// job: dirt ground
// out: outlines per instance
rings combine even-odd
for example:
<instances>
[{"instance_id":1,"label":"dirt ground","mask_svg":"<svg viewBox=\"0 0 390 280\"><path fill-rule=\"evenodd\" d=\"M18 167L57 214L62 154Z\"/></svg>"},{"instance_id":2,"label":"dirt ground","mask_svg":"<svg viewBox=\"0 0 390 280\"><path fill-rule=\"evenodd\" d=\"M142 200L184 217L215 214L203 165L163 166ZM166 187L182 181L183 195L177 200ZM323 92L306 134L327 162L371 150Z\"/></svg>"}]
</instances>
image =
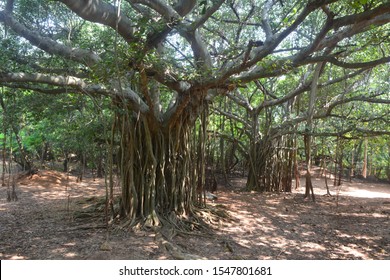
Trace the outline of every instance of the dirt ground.
<instances>
[{"instance_id":1,"label":"dirt ground","mask_svg":"<svg viewBox=\"0 0 390 280\"><path fill-rule=\"evenodd\" d=\"M182 252L209 259L362 259L390 260L390 184L357 180L346 182L339 188L330 187L332 196L327 196L323 179L315 178L313 182L316 195L316 203L303 199L303 186L289 194L265 194L242 192L238 191L246 184L243 178L232 178L230 188L219 185L218 198L211 206L225 210L234 218L230 220L222 220L211 225L212 234L177 235L171 240L172 244ZM118 229L107 231L105 224L104 205L98 203L105 195L104 181L87 178L77 184L75 177L68 177L63 173L52 171L41 171L40 174L19 181L16 187L17 201L7 202L7 187L0 187L0 259L139 259L175 259L171 253L159 246L154 231Z\"/></svg>"}]
</instances>

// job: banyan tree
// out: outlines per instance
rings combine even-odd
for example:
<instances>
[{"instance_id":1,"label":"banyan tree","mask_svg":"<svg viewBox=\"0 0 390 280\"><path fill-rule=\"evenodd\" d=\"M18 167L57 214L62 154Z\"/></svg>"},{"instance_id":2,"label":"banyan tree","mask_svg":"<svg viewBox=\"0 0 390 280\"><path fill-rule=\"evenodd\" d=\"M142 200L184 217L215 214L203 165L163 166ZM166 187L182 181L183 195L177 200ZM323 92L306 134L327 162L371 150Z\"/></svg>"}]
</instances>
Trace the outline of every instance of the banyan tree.
<instances>
[{"instance_id":1,"label":"banyan tree","mask_svg":"<svg viewBox=\"0 0 390 280\"><path fill-rule=\"evenodd\" d=\"M123 1L87 0L34 1L10 0L0 3L1 40L2 48L0 71L0 84L6 91L16 93L20 90L50 94L79 94L110 100L113 114L111 145L121 178L121 197L120 214L132 224L140 221L149 225L156 225L172 216L192 217L201 202L205 177L205 145L209 104L217 97L244 88L247 83L263 78L275 77L294 72L298 68L321 63L352 70L365 68L390 61L386 54L361 60L350 60L349 55L357 49L344 39L380 30L377 36L387 37L380 28L390 21L390 4L386 1L362 1L365 5L356 5L358 1L331 0L285 1L264 0L258 1L210 0L206 1L186 0L127 0ZM252 147L259 156L267 154L259 142ZM266 102L283 103L293 98L295 91L279 100ZM261 169L263 164L258 156L254 165ZM284 151L275 151L277 156Z\"/></svg>"}]
</instances>

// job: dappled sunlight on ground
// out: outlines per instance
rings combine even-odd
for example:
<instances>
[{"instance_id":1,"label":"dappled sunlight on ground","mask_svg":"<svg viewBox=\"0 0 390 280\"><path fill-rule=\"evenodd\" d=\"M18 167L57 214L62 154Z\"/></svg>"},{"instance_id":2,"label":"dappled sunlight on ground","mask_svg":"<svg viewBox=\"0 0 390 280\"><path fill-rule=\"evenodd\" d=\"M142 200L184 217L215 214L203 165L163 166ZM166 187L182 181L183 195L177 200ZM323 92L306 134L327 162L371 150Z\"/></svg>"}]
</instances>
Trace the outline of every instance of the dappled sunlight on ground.
<instances>
[{"instance_id":1,"label":"dappled sunlight on ground","mask_svg":"<svg viewBox=\"0 0 390 280\"><path fill-rule=\"evenodd\" d=\"M105 190L104 183L102 180L92 180L90 179L85 182L78 182L74 176L68 176L65 174L59 172L49 171L42 171L30 177L25 177L19 182L20 186L32 186L34 187L28 191L38 200L43 199L43 200L52 199L61 199L69 197L76 198L83 197L84 193L99 195L103 195Z\"/></svg>"},{"instance_id":2,"label":"dappled sunlight on ground","mask_svg":"<svg viewBox=\"0 0 390 280\"><path fill-rule=\"evenodd\" d=\"M4 256L4 260L6 258L12 260L25 260L26 258L22 256L18 255L17 256L13 255L8 256L8 258L5 254ZM0 253L0 258L3 259L3 257Z\"/></svg>"},{"instance_id":3,"label":"dappled sunlight on ground","mask_svg":"<svg viewBox=\"0 0 390 280\"><path fill-rule=\"evenodd\" d=\"M304 187L304 180L301 181L301 187L291 193L270 193L240 192L241 188L245 185L245 178L233 178L231 187L219 186L217 202L208 204L212 207L224 210L231 215L231 219L222 219L217 223L210 225L214 230L212 236L202 233L191 235L179 234L171 241L184 251L211 259L390 259L390 185L362 181L344 182L341 187L334 187L329 183L332 196L325 196L326 190L323 178L313 178L316 203L303 199ZM44 171L40 174L25 178L18 183L17 190L19 200L11 203L6 202L6 187L0 187L0 259L172 259L171 255L159 248L155 240L154 232L118 230L107 233L105 225L104 210L105 184L103 180L95 180L87 178L81 182L76 182L76 178L58 172Z\"/></svg>"},{"instance_id":4,"label":"dappled sunlight on ground","mask_svg":"<svg viewBox=\"0 0 390 280\"><path fill-rule=\"evenodd\" d=\"M352 197L369 198L390 198L390 193L384 191L384 192L375 191L371 190L362 189L357 187L348 187L348 189L346 190L341 189L340 193L343 195L354 196Z\"/></svg>"},{"instance_id":5,"label":"dappled sunlight on ground","mask_svg":"<svg viewBox=\"0 0 390 280\"><path fill-rule=\"evenodd\" d=\"M37 175L26 177L19 181L17 187L18 201L7 203L6 198L6 187L0 187L0 259L148 259L167 258L156 250L157 246L154 241L154 236L141 233L111 233L107 239L105 224L104 211L97 209L93 215L82 212L100 201L104 201L105 193L104 179L85 178L82 182L76 182L76 178L59 172L51 171L43 171ZM102 248L107 241L110 245Z\"/></svg>"},{"instance_id":6,"label":"dappled sunlight on ground","mask_svg":"<svg viewBox=\"0 0 390 280\"><path fill-rule=\"evenodd\" d=\"M324 196L326 192L324 179L313 179L317 202L314 203L303 199L304 187L304 181L300 182L302 187L291 194L271 194L243 193L233 190L219 192L218 203L227 206L231 215L238 221L227 225L217 235L226 236L237 246L231 258L268 259L389 259L390 245L389 217L390 211L390 185L382 184L369 185L367 190L364 183L346 183L340 188L329 187L333 196ZM243 179L242 185L246 184Z\"/></svg>"},{"instance_id":7,"label":"dappled sunlight on ground","mask_svg":"<svg viewBox=\"0 0 390 280\"><path fill-rule=\"evenodd\" d=\"M333 180L328 178L328 183L331 194L335 195L339 194L339 195L355 197L366 198L390 198L390 183L373 183L369 181L364 182L363 180L354 180L353 182L343 181L342 186L333 186ZM326 187L325 182L323 178L314 177L312 181L315 193L321 195L326 194ZM301 178L299 192L304 192L305 180Z\"/></svg>"}]
</instances>

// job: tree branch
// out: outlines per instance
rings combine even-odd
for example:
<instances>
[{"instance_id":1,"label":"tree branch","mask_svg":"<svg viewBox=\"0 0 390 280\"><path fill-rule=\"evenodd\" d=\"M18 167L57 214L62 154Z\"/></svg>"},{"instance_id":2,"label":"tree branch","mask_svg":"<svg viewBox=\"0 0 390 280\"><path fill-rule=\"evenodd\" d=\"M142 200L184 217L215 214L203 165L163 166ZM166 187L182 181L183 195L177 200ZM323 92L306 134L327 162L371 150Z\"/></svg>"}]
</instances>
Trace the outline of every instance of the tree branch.
<instances>
[{"instance_id":1,"label":"tree branch","mask_svg":"<svg viewBox=\"0 0 390 280\"><path fill-rule=\"evenodd\" d=\"M150 8L155 11L163 17L167 22L171 22L173 19L177 19L177 21L180 17L180 16L175 9L163 1L157 0L128 0L128 2L130 2L134 4L141 4Z\"/></svg>"},{"instance_id":2,"label":"tree branch","mask_svg":"<svg viewBox=\"0 0 390 280\"><path fill-rule=\"evenodd\" d=\"M162 1L156 0L128 0L128 2L134 3L140 3L145 5L151 8L157 12L162 15L166 22L166 26L161 30L152 33L148 35L147 41L145 46L145 50L147 50L155 47L164 40L178 23L182 21L182 17L186 16L194 7L197 1L193 0L182 0L172 7Z\"/></svg>"},{"instance_id":3,"label":"tree branch","mask_svg":"<svg viewBox=\"0 0 390 280\"><path fill-rule=\"evenodd\" d=\"M10 13L8 14L12 14L14 6L14 0L7 0L6 6L5 8L5 12Z\"/></svg>"},{"instance_id":4,"label":"tree branch","mask_svg":"<svg viewBox=\"0 0 390 280\"><path fill-rule=\"evenodd\" d=\"M239 95L238 97L231 93L232 92L227 92L226 94L228 98L232 100L235 103L240 106L245 108L248 111L252 111L253 109L252 105L249 102L249 101L240 94ZM236 91L238 91L237 89Z\"/></svg>"},{"instance_id":5,"label":"tree branch","mask_svg":"<svg viewBox=\"0 0 390 280\"><path fill-rule=\"evenodd\" d=\"M218 74L218 78L211 82L217 84L221 84L223 81L236 74L242 72L242 71L251 67L271 53L279 44L301 24L307 17L310 13L322 6L336 1L338 0L316 0L318 1L313 1L307 5L305 7L297 17L295 21L291 25L281 32L275 35L271 38L265 42L264 46L259 47L254 50L252 58L242 65L242 61L243 57L240 57L233 62L227 67L221 70Z\"/></svg>"},{"instance_id":6,"label":"tree branch","mask_svg":"<svg viewBox=\"0 0 390 280\"><path fill-rule=\"evenodd\" d=\"M334 20L333 25L333 26L336 30L344 26L353 24L357 24L362 22L371 20L375 19L380 15L385 15L385 14L390 12L390 2L383 4L371 10L365 11L361 13L352 15L345 16Z\"/></svg>"},{"instance_id":7,"label":"tree branch","mask_svg":"<svg viewBox=\"0 0 390 280\"><path fill-rule=\"evenodd\" d=\"M91 22L99 23L110 27L116 31L118 28L118 33L128 42L136 41L136 38L134 36L134 29L129 19L122 13L120 14L120 18L118 19L116 8L112 5L104 2L100 0L57 0L63 3L80 17Z\"/></svg>"},{"instance_id":8,"label":"tree branch","mask_svg":"<svg viewBox=\"0 0 390 280\"><path fill-rule=\"evenodd\" d=\"M272 6L273 0L267 0L262 11L262 27L266 35L266 40L271 40L271 39L273 35L272 29L269 20L269 13Z\"/></svg>"},{"instance_id":9,"label":"tree branch","mask_svg":"<svg viewBox=\"0 0 390 280\"><path fill-rule=\"evenodd\" d=\"M211 69L212 63L210 53L209 53L205 44L198 30L191 31L185 30L179 30L181 35L191 44L191 47L194 54L196 64L199 70L201 69L206 71L210 69Z\"/></svg>"},{"instance_id":10,"label":"tree branch","mask_svg":"<svg viewBox=\"0 0 390 280\"><path fill-rule=\"evenodd\" d=\"M227 117L227 118L235 120L241 123L245 126L248 133L251 131L251 124L247 122L247 121L240 117L235 114L227 112L226 112L222 110L217 107L213 107L213 111L214 110L220 114Z\"/></svg>"},{"instance_id":11,"label":"tree branch","mask_svg":"<svg viewBox=\"0 0 390 280\"><path fill-rule=\"evenodd\" d=\"M378 9L375 14L379 14L376 17L372 18L373 14L369 11L358 15L361 20L356 22L354 19L349 16L342 18L336 19L333 21L332 28L336 30L341 27L351 25L347 27L336 32L332 35L322 41L318 46L316 50L322 49L328 46L335 45L339 42L345 38L351 37L357 34L362 33L375 26L383 25L390 22L390 9L386 6L390 5L384 5L383 9ZM364 15L367 18L363 18Z\"/></svg>"},{"instance_id":12,"label":"tree branch","mask_svg":"<svg viewBox=\"0 0 390 280\"><path fill-rule=\"evenodd\" d=\"M202 26L221 6L226 0L214 0L213 2L213 6L208 9L207 10L204 15L203 15L193 22L191 25L192 30L195 30Z\"/></svg>"},{"instance_id":13,"label":"tree branch","mask_svg":"<svg viewBox=\"0 0 390 280\"><path fill-rule=\"evenodd\" d=\"M364 96L357 96L353 97L347 98L342 98L333 102L330 104L328 104L324 107L326 110L324 114L327 116L329 116L335 107L339 106L340 105L356 101L360 101L369 103L386 104L390 104L390 100L386 99L381 99L375 98L371 96L370 97Z\"/></svg>"},{"instance_id":14,"label":"tree branch","mask_svg":"<svg viewBox=\"0 0 390 280\"><path fill-rule=\"evenodd\" d=\"M179 0L173 7L181 17L187 16L186 15L191 12L197 3L197 0Z\"/></svg>"},{"instance_id":15,"label":"tree branch","mask_svg":"<svg viewBox=\"0 0 390 280\"><path fill-rule=\"evenodd\" d=\"M21 88L23 88L23 83L43 84L62 87L72 89L79 93L96 94L112 97L117 97L123 99L128 102L132 109L137 112L145 113L149 112L149 108L139 96L135 92L128 88L125 88L120 91L116 89L108 89L103 86L95 84L88 84L82 79L70 76L55 76L44 74L15 73L0 73L0 84L5 85L8 83L22 83Z\"/></svg>"},{"instance_id":16,"label":"tree branch","mask_svg":"<svg viewBox=\"0 0 390 280\"><path fill-rule=\"evenodd\" d=\"M317 49L320 43L325 37L328 32L332 29L333 21L333 14L329 14L331 15L327 15L327 18L325 24L317 35L313 41L313 43L311 44L306 48L302 50L296 58L298 61L307 57ZM330 45L329 48L334 48L334 45ZM329 52L329 51L330 50L326 51Z\"/></svg>"},{"instance_id":17,"label":"tree branch","mask_svg":"<svg viewBox=\"0 0 390 280\"><path fill-rule=\"evenodd\" d=\"M10 88L18 89L22 89L29 90L46 94L52 95L63 94L69 92L69 89L65 88L66 87L49 88L45 88L37 86L30 85L25 83L18 84L8 83L4 83L3 86Z\"/></svg>"},{"instance_id":18,"label":"tree branch","mask_svg":"<svg viewBox=\"0 0 390 280\"><path fill-rule=\"evenodd\" d=\"M264 78L275 77L287 73L296 68L300 66L318 63L321 62L328 62L330 63L346 69L366 69L374 67L383 64L390 62L390 57L386 57L372 61L367 62L363 62L353 63L342 62L331 56L326 56L310 57L300 60L299 54L296 55L282 58L277 60L264 62L262 65L259 65L247 72L243 72L243 73L230 79L230 83L238 83L236 82L244 83L255 80L260 78Z\"/></svg>"},{"instance_id":19,"label":"tree branch","mask_svg":"<svg viewBox=\"0 0 390 280\"><path fill-rule=\"evenodd\" d=\"M300 63L305 64L309 64L321 62L328 62L340 67L347 69L354 69L371 68L381 64L384 64L390 62L390 56L388 57L384 57L376 60L365 62L348 63L337 60L335 57L331 56L316 56L318 57L308 58Z\"/></svg>"},{"instance_id":20,"label":"tree branch","mask_svg":"<svg viewBox=\"0 0 390 280\"><path fill-rule=\"evenodd\" d=\"M390 135L390 131L384 130L379 130L369 129L358 127L351 126L347 128L345 128L345 129L332 132L313 132L309 134L316 137L340 137L346 139L356 139L358 135L354 136L346 136L347 133L349 133L353 132L361 135L362 136L375 136ZM296 132L291 131L293 132L288 132L284 134L295 134ZM300 134L304 134L303 131L302 133L298 133Z\"/></svg>"},{"instance_id":21,"label":"tree branch","mask_svg":"<svg viewBox=\"0 0 390 280\"><path fill-rule=\"evenodd\" d=\"M21 36L27 40L33 45L47 52L48 53L58 55L71 60L81 63L90 67L98 63L100 60L99 56L90 51L88 51L81 49L68 47L53 40L42 36L36 32L29 29L15 20L12 16L0 10L0 22L4 22L8 26L17 34Z\"/></svg>"},{"instance_id":22,"label":"tree branch","mask_svg":"<svg viewBox=\"0 0 390 280\"><path fill-rule=\"evenodd\" d=\"M278 99L266 100L259 105L256 109L257 112L265 108L271 107L282 104L301 94L310 90L310 85L311 87L312 80L307 80L309 81L303 81L301 85L284 96ZM319 89L332 85L336 84L361 74L366 71L368 70L366 69L361 69L351 73L343 76L333 80L327 82L323 84L319 84L318 87Z\"/></svg>"},{"instance_id":23,"label":"tree branch","mask_svg":"<svg viewBox=\"0 0 390 280\"><path fill-rule=\"evenodd\" d=\"M320 59L311 59L309 56L313 53L328 48L333 48L337 43L343 39L360 33L375 25L381 25L390 22L389 4L384 4L372 11L364 12L356 16L362 22L357 22L353 20L353 16L334 19L328 16L328 20L313 44L303 49L298 53L292 56L265 62L261 65L257 65L245 73L244 70L251 67L259 62L268 55L273 52L277 45L281 42L302 23L311 12L318 8L338 0L318 1L313 1L306 6L297 17L295 21L286 29L275 35L262 46L254 50L251 59L242 65L243 54L236 59L231 61L228 65L221 68L215 79L210 78L205 84L212 87L223 83L227 78L232 82L237 81L245 83L256 79L277 76L288 72L300 65L318 63ZM351 26L335 33L327 38L323 37L331 29L346 24L350 24ZM355 64L339 63L339 66L350 68L370 67L370 64ZM328 58L320 61L337 63L337 60ZM386 59L376 61L379 63L386 63Z\"/></svg>"}]
</instances>

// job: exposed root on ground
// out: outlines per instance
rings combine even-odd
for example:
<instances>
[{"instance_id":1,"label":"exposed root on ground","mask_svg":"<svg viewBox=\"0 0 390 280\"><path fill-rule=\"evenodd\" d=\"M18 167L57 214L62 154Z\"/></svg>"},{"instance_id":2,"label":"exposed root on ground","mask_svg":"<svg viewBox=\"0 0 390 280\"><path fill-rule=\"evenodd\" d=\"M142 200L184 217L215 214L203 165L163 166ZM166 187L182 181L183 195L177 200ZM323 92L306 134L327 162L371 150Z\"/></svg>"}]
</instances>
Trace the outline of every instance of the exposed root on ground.
<instances>
[{"instance_id":1,"label":"exposed root on ground","mask_svg":"<svg viewBox=\"0 0 390 280\"><path fill-rule=\"evenodd\" d=\"M170 254L173 258L181 260L206 260L207 258L198 255L186 253L180 248L169 241L164 237L161 231L157 231L156 234L155 239L160 249L165 250Z\"/></svg>"},{"instance_id":2,"label":"exposed root on ground","mask_svg":"<svg viewBox=\"0 0 390 280\"><path fill-rule=\"evenodd\" d=\"M234 220L222 207L216 207L206 206L208 207L194 209L193 213L191 217L179 216L172 212L172 213L161 219L162 223L162 226L155 229L156 234L155 239L159 247L165 250L171 254L173 258L178 259L192 260L201 259L207 259L201 256L184 252L184 250L171 242L176 235L188 235L202 237L211 237L213 233L212 225L218 225L221 221Z\"/></svg>"},{"instance_id":3,"label":"exposed root on ground","mask_svg":"<svg viewBox=\"0 0 390 280\"><path fill-rule=\"evenodd\" d=\"M198 207L194 209L191 215L177 215L173 210L170 214L159 215L159 226L151 226L146 223L147 219L134 221L128 220L114 227L114 230L123 231L130 230L134 232L139 231L154 231L155 235L155 241L159 248L170 254L174 259L187 260L207 259L205 257L198 255L189 253L179 246L174 244L174 238L179 235L184 236L192 236L209 238L213 236L213 231L212 226L217 225L224 221L225 222L232 221L235 219L229 215L222 205L218 205L214 206L209 206L201 208Z\"/></svg>"}]
</instances>

